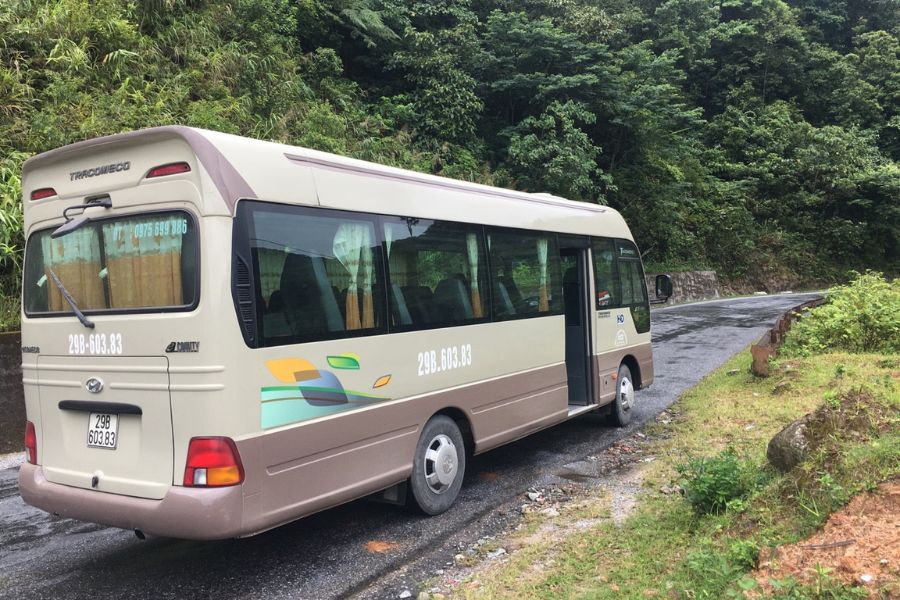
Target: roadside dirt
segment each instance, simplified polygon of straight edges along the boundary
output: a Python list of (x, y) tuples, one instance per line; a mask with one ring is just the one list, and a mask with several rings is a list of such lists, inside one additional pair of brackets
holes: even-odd
[[(644, 465), (656, 459), (645, 450), (651, 438), (643, 432), (637, 432), (599, 453), (567, 465), (555, 473), (559, 482), (540, 488), (532, 488), (523, 495), (517, 510), (524, 517), (510, 529), (498, 535), (483, 538), (456, 554), (453, 566), (438, 570), (416, 598), (438, 600), (459, 594), (462, 589), (476, 589), (480, 586), (478, 574), (501, 566), (517, 553), (538, 544), (551, 549), (536, 557), (523, 576), (538, 578), (545, 570), (552, 569), (557, 559), (552, 549), (555, 542), (606, 523), (622, 524), (635, 509), (643, 481)], [(676, 412), (667, 409), (657, 416), (656, 422), (667, 424), (678, 417)], [(489, 479), (495, 474), (482, 472), (481, 478)]]
[(760, 567), (755, 574), (756, 579), (766, 593), (772, 592), (771, 579), (781, 580), (789, 577), (813, 585), (822, 573), (851, 585), (863, 586), (869, 593), (869, 598), (900, 598), (900, 480), (893, 480), (880, 485), (875, 492), (859, 494), (843, 509), (831, 515), (822, 530), (802, 542), (764, 550), (760, 557)]

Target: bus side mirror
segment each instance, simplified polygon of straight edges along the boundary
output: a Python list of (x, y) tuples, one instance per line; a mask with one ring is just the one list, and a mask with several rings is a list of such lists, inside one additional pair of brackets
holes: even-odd
[(655, 285), (657, 299), (663, 302), (667, 301), (673, 294), (673, 286), (671, 278), (668, 274), (661, 274), (656, 276)]

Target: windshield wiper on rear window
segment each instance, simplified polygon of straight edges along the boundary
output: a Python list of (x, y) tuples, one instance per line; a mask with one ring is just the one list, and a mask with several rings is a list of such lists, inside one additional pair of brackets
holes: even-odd
[(66, 289), (62, 282), (52, 269), (47, 267), (53, 281), (60, 291), (63, 297), (69, 305), (81, 324), (88, 328), (94, 329), (95, 324), (86, 317), (78, 307), (70, 293)]

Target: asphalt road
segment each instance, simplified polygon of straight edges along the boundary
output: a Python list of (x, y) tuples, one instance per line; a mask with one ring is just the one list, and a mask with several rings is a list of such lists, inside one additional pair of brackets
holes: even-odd
[[(787, 309), (815, 296), (798, 294), (725, 300), (659, 309), (652, 314), (656, 382), (651, 389), (638, 392), (635, 421), (626, 429), (608, 428), (596, 414), (581, 417), (473, 459), (468, 466), (466, 480), (456, 504), (445, 514), (430, 518), (411, 515), (399, 508), (365, 501), (355, 502), (247, 539), (216, 542), (199, 542), (152, 538), (141, 542), (130, 532), (54, 517), (24, 504), (18, 494), (15, 468), (0, 469), (0, 598), (217, 598), (396, 598), (408, 588), (415, 598), (418, 583), (450, 560), (463, 547), (519, 518), (516, 509), (525, 490), (557, 481), (585, 459), (632, 432), (676, 400), (681, 393), (761, 335)], [(371, 540), (390, 544), (388, 552), (370, 552), (366, 546)]]

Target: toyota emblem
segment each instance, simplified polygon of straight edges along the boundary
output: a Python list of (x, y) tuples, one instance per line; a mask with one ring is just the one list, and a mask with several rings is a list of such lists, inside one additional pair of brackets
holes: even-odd
[(102, 380), (98, 378), (92, 377), (85, 382), (85, 387), (88, 392), (93, 393), (99, 393), (103, 390), (104, 384)]

